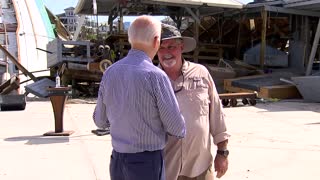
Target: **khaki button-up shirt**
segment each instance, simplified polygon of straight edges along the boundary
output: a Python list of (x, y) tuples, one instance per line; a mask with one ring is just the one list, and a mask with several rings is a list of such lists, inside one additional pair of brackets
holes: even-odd
[(206, 68), (199, 64), (193, 63), (185, 60), (182, 69), (182, 75), (176, 80), (171, 82), (174, 90), (179, 90), (183, 86), (182, 90), (176, 93), (176, 97), (178, 101), (181, 112), (185, 119), (186, 127), (186, 135), (184, 139), (179, 139), (169, 136), (167, 144), (165, 148), (165, 155), (166, 177), (167, 180), (176, 180), (180, 176), (195, 177), (199, 175), (209, 168), (213, 161), (213, 158), (211, 154), (211, 141), (210, 134), (212, 135), (214, 144), (216, 144), (225, 140), (230, 136), (227, 133), (222, 106), (212, 78)]

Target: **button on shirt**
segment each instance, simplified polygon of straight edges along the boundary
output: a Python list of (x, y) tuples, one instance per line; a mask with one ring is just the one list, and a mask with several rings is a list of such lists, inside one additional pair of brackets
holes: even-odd
[(100, 84), (97, 104), (93, 116), (94, 121), (97, 126), (101, 128), (105, 128), (110, 127), (110, 132), (112, 139), (112, 145), (115, 151), (122, 153), (135, 153), (139, 152), (160, 150), (164, 148), (167, 141), (168, 134), (181, 138), (185, 136), (185, 123), (183, 117), (180, 112), (177, 101), (175, 96), (169, 79), (163, 71), (154, 65), (151, 60), (143, 51), (131, 49), (126, 57), (114, 64), (105, 71)]
[(171, 81), (174, 89), (179, 89), (183, 86), (182, 90), (177, 93), (176, 94), (180, 109), (185, 119), (187, 132), (186, 137), (182, 139), (177, 139), (169, 137), (165, 152), (166, 174), (167, 180), (176, 180), (180, 176), (195, 177), (199, 175), (209, 168), (213, 161), (213, 158), (211, 154), (211, 141), (210, 134), (212, 135), (214, 144), (216, 144), (225, 140), (230, 136), (227, 133), (221, 104), (213, 80), (208, 71), (204, 66), (187, 61), (184, 61), (182, 68), (182, 75), (174, 81)]

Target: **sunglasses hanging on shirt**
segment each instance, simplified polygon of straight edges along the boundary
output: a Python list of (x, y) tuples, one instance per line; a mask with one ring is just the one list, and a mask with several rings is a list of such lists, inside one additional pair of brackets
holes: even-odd
[(185, 78), (183, 72), (181, 72), (183, 80), (182, 83), (181, 87), (180, 87), (176, 90), (174, 90), (174, 92), (175, 94), (179, 92), (183, 89), (184, 84), (184, 80)]

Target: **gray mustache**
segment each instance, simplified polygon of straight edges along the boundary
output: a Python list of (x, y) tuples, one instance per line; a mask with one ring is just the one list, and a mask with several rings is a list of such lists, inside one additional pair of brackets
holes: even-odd
[(169, 54), (165, 54), (164, 57), (165, 59), (169, 59), (173, 57), (173, 55)]

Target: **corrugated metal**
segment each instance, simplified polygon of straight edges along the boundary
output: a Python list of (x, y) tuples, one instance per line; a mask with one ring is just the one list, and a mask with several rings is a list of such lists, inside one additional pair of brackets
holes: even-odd
[(149, 1), (158, 2), (162, 2), (175, 4), (180, 5), (178, 4), (194, 5), (201, 6), (206, 5), (210, 7), (214, 7), (231, 8), (237, 8), (239, 9), (243, 7), (243, 4), (238, 1), (232, 0), (173, 0), (175, 1), (169, 0), (151, 0)]
[(244, 6), (247, 8), (250, 8), (261, 7), (266, 5), (271, 6), (282, 6), (284, 4), (283, 0), (274, 0), (266, 1), (263, 0), (259, 1), (255, 1)]
[[(236, 0), (174, 0), (176, 1), (168, 0), (142, 0), (137, 4), (152, 5), (160, 5), (178, 7), (183, 6), (198, 7), (202, 6), (202, 8), (211, 8), (211, 10), (215, 10), (215, 8), (234, 8), (238, 9), (243, 7), (243, 4), (239, 2)], [(132, 3), (130, 0), (126, 1), (120, 0), (96, 0), (97, 4), (97, 13), (100, 15), (108, 15), (112, 12), (111, 11), (118, 3), (125, 2), (124, 4), (129, 5)], [(93, 14), (93, 9), (92, 0), (79, 0), (77, 5), (75, 9), (75, 13), (78, 14)], [(151, 12), (155, 15), (165, 15), (163, 14), (159, 14), (162, 12)]]
[(284, 7), (291, 8), (307, 10), (318, 11), (320, 11), (320, 0), (285, 0), (286, 5), (285, 3)]

